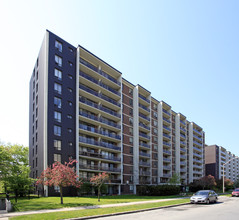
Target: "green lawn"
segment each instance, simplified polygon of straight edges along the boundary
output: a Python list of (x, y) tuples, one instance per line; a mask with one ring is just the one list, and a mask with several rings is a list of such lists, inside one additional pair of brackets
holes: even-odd
[(60, 203), (60, 197), (43, 197), (39, 198), (35, 197), (28, 200), (28, 198), (20, 198), (16, 204), (13, 198), (11, 201), (14, 205), (15, 209), (15, 211), (27, 211), (31, 210), (52, 209), (68, 207), (87, 206), (95, 205), (110, 204), (129, 202), (148, 200), (162, 199), (171, 198), (176, 198), (179, 196), (145, 196), (127, 195), (123, 195), (121, 196), (105, 196), (101, 197), (100, 202), (98, 202), (97, 197), (64, 197), (63, 199), (64, 203), (62, 206)]
[[(21, 216), (10, 218), (11, 219), (16, 220), (14, 219), (19, 219), (26, 220), (24, 219), (39, 220), (53, 220), (70, 218), (83, 217), (89, 216), (100, 215), (115, 213), (137, 210), (154, 208), (166, 206), (171, 205), (187, 203), (189, 202), (189, 199), (177, 199), (179, 200), (165, 201), (161, 201), (163, 202), (144, 204), (138, 205), (134, 205), (119, 207), (103, 208), (93, 209), (89, 209), (74, 211), (66, 211), (58, 212), (43, 214), (38, 214)], [(134, 201), (137, 201), (136, 197)]]

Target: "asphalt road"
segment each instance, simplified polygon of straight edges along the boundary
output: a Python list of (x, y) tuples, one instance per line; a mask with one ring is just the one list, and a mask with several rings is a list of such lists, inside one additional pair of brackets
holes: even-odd
[(220, 197), (218, 203), (206, 205), (207, 204), (192, 204), (181, 206), (169, 208), (155, 210), (123, 215), (114, 216), (99, 218), (96, 220), (131, 220), (135, 219), (140, 220), (170, 220), (168, 219), (175, 220), (214, 220), (235, 220), (239, 219), (239, 197)]

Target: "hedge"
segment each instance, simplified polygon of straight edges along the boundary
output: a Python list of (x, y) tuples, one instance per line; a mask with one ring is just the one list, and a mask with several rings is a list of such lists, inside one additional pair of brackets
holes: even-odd
[(141, 196), (161, 196), (176, 195), (180, 193), (180, 186), (172, 185), (155, 185), (157, 186), (151, 185), (141, 185), (137, 186), (137, 194)]

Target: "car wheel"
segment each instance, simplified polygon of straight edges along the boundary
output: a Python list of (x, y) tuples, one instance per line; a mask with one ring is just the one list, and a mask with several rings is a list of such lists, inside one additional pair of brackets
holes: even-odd
[(209, 204), (210, 202), (209, 198), (208, 200), (207, 198), (206, 204)]

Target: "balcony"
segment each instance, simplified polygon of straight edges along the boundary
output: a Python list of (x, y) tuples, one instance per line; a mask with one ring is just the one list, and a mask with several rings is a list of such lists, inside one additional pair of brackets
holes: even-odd
[(193, 158), (193, 161), (198, 163), (202, 163), (202, 160), (199, 160), (195, 158)]
[(121, 169), (120, 168), (108, 167), (104, 167), (96, 165), (95, 165), (79, 164), (79, 168), (80, 170), (84, 169), (88, 170), (101, 171), (99, 172), (103, 171), (114, 172), (120, 173), (121, 171)]
[(180, 136), (185, 139), (186, 139), (186, 136), (185, 135), (180, 133)]
[(140, 142), (139, 145), (143, 147), (148, 148), (150, 149), (150, 145), (146, 144), (147, 143)]
[(150, 172), (148, 171), (139, 171), (139, 175), (144, 176), (150, 176)]
[(139, 152), (139, 155), (145, 157), (150, 157), (150, 154), (142, 152)]
[(81, 156), (90, 157), (97, 158), (105, 160), (109, 160), (117, 162), (120, 162), (121, 160), (122, 159), (118, 157), (108, 156), (97, 153), (83, 151), (79, 151), (79, 155)]
[(114, 111), (108, 108), (103, 106), (99, 106), (99, 109), (107, 113), (116, 117), (121, 118), (121, 115)]
[(171, 136), (167, 134), (163, 133), (163, 137), (165, 137), (169, 139), (171, 139)]
[(97, 73), (113, 82), (119, 86), (121, 86), (121, 83), (111, 76), (103, 71), (100, 70), (95, 66), (89, 63), (85, 60), (81, 58), (80, 59), (80, 63), (86, 66)]
[(163, 120), (167, 122), (167, 123), (171, 123), (172, 122), (168, 119), (164, 117), (163, 116)]
[(163, 153), (169, 155), (171, 155), (171, 151), (167, 150), (164, 150), (163, 148)]
[(163, 157), (163, 161), (166, 162), (171, 162), (171, 158), (167, 158)]
[(186, 133), (186, 129), (185, 129), (182, 127), (180, 127), (180, 131), (181, 130)]
[(180, 154), (180, 158), (183, 159), (187, 159), (187, 156), (185, 155)]
[(167, 127), (168, 126), (163, 125), (163, 128), (170, 132), (171, 132), (171, 128)]
[(141, 113), (139, 113), (139, 116), (147, 120), (148, 121), (150, 121), (150, 118)]
[(184, 121), (180, 120), (181, 123), (186, 126), (186, 123)]
[(193, 165), (194, 168), (202, 169), (204, 167), (194, 164)]
[(184, 161), (180, 161), (180, 165), (185, 166), (188, 164)]
[(171, 143), (163, 141), (163, 145), (165, 145), (169, 147), (171, 147)]
[(148, 130), (150, 130), (150, 127), (141, 122), (139, 122), (139, 126), (140, 126)]
[(150, 103), (150, 100), (143, 96), (144, 95), (139, 94), (139, 97), (148, 103)]
[(101, 117), (99, 119), (100, 123), (101, 122), (108, 125), (116, 128), (121, 129), (121, 125), (119, 125), (116, 123), (112, 121), (110, 121)]
[(197, 153), (193, 152), (193, 155), (197, 157), (202, 158), (202, 155), (201, 155)]
[(171, 176), (171, 174), (167, 174), (163, 173), (163, 177), (166, 178), (170, 178)]
[(203, 152), (202, 149), (195, 147), (193, 147), (194, 150), (198, 152)]
[(188, 151), (184, 148), (180, 148), (180, 152), (181, 151), (186, 153)]
[(148, 135), (141, 132), (139, 132), (139, 136), (143, 137), (147, 139), (150, 139), (150, 135), (149, 137)]
[(163, 169), (166, 170), (171, 170), (171, 166), (163, 166)]
[(202, 133), (198, 131), (198, 130), (193, 128), (193, 132), (194, 131), (201, 136), (202, 136)]
[(101, 134), (105, 136), (113, 138), (119, 140), (121, 140), (121, 136), (111, 132), (106, 132), (102, 130), (101, 131), (100, 129), (99, 134)]
[(186, 142), (182, 141), (180, 141), (180, 144), (186, 146)]
[(180, 171), (182, 173), (187, 172), (187, 169), (185, 168), (181, 168)]
[(163, 113), (167, 114), (169, 117), (171, 115), (167, 110), (163, 109)]
[(198, 137), (199, 136), (192, 134), (194, 135), (192, 136), (196, 138), (202, 142), (202, 138)]
[(145, 166), (150, 167), (150, 163), (141, 161), (139, 163), (140, 166)]
[(150, 112), (150, 109), (147, 107), (139, 103), (139, 107), (140, 107), (148, 112)]
[(193, 141), (193, 143), (201, 147), (202, 147), (202, 144), (196, 141)]

